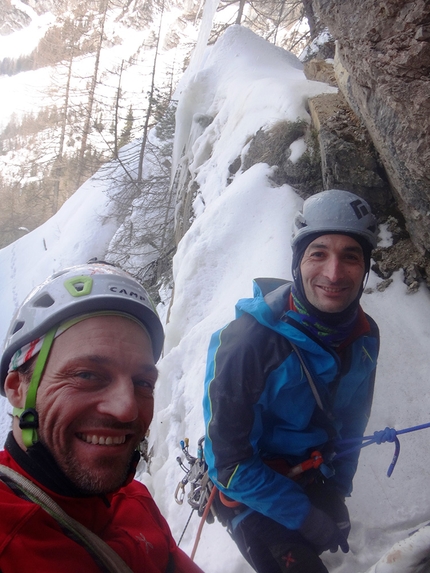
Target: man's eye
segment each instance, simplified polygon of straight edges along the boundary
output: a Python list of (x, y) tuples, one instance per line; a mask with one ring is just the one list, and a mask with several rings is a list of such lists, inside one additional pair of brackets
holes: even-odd
[(346, 260), (351, 261), (359, 261), (361, 260), (359, 256), (354, 254), (348, 254), (345, 256)]
[(88, 371), (83, 371), (75, 374), (75, 376), (81, 379), (86, 380), (92, 380), (96, 379), (96, 375), (92, 372)]
[(148, 393), (153, 393), (154, 389), (154, 383), (148, 380), (144, 379), (140, 380), (139, 379), (134, 381), (134, 385), (138, 388)]

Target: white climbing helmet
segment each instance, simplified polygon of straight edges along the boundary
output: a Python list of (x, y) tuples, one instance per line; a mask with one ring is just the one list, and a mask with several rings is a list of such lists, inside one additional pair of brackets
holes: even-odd
[(294, 221), (292, 239), (291, 243), (293, 248), (305, 237), (315, 234), (341, 233), (360, 236), (368, 242), (372, 248), (376, 248), (378, 231), (376, 217), (372, 214), (369, 204), (362, 198), (350, 192), (336, 189), (332, 189), (315, 194), (307, 199), (303, 204), (302, 210), (296, 214)]
[(67, 320), (89, 313), (100, 311), (118, 311), (130, 315), (143, 324), (150, 335), (155, 362), (160, 357), (164, 340), (163, 328), (152, 301), (144, 288), (132, 276), (120, 269), (107, 263), (90, 263), (67, 268), (54, 274), (32, 291), (15, 314), (7, 335), (0, 363), (0, 393), (4, 396), (4, 382), (8, 372), (10, 362), (15, 352), (27, 344), (44, 335), (53, 327)]

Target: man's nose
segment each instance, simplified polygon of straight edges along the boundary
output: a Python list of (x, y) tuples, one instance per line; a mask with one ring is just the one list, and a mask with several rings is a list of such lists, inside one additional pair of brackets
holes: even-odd
[(135, 388), (132, 380), (125, 377), (111, 381), (103, 392), (103, 396), (98, 406), (99, 413), (107, 414), (122, 422), (130, 422), (135, 420), (138, 416), (138, 406), (135, 394)]
[(324, 273), (327, 278), (332, 282), (336, 282), (344, 277), (344, 269), (341, 260), (336, 256), (330, 256), (326, 262)]

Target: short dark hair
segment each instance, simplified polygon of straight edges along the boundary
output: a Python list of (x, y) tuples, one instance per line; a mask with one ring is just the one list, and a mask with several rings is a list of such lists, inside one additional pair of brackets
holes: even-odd
[(38, 354), (36, 354), (36, 355), (18, 367), (16, 370), (19, 374), (23, 376), (27, 383), (30, 383), (34, 370)]

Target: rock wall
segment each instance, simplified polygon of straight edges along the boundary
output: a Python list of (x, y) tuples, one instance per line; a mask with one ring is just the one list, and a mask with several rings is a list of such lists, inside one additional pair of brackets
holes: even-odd
[(379, 154), (400, 209), (405, 217), (407, 228), (416, 247), (423, 253), (430, 253), (430, 2), (426, 0), (363, 0), (359, 2), (351, 0), (312, 0), (312, 8), (321, 26), (326, 26), (336, 41), (335, 73), (340, 88), (352, 108), (362, 119)]
[(310, 99), (309, 106), (313, 125), (317, 131), (319, 141), (321, 161), (321, 170), (324, 189), (341, 189), (353, 192), (364, 198), (370, 203), (375, 214), (381, 216), (387, 212), (392, 202), (392, 195), (385, 172), (367, 130), (360, 119), (349, 107), (341, 92), (337, 94), (323, 94)]

